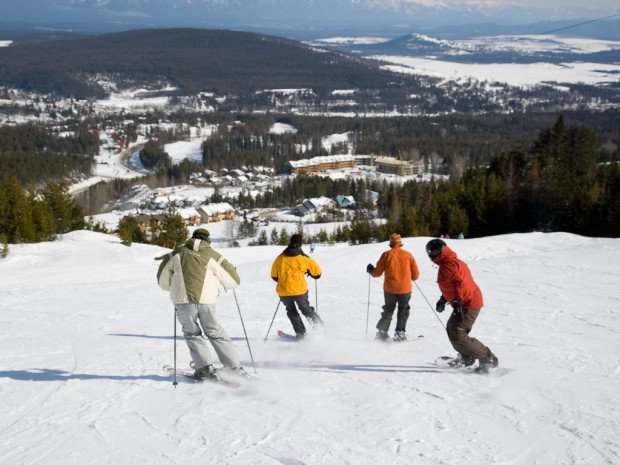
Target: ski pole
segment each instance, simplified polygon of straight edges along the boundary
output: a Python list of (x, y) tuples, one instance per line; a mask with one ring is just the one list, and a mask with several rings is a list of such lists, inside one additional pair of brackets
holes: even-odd
[(266, 335), (264, 341), (266, 341), (268, 337), (269, 333), (274, 321), (279, 307), (281, 302), (281, 300), (279, 300), (275, 311)]
[(437, 313), (430, 303), (418, 285), (417, 282), (414, 281), (414, 283), (421, 294), (431, 309), (433, 313), (444, 329), (445, 331), (446, 329), (446, 327), (445, 326), (437, 314)]
[(176, 336), (177, 322), (176, 313), (176, 309), (175, 307), (173, 315), (174, 319), (174, 357), (173, 355), (174, 361), (173, 387), (174, 385), (175, 389), (178, 384), (177, 379), (177, 346), (176, 342), (177, 342)]
[(315, 280), (315, 312), (318, 316), (318, 280)]
[(368, 292), (367, 309), (366, 328), (366, 332), (365, 339), (367, 339), (368, 335), (369, 316), (370, 298), (371, 277), (369, 273), (368, 278)]
[(241, 312), (239, 304), (237, 298), (235, 290), (233, 288), (233, 292), (238, 310), (244, 333), (249, 352), (251, 359), (254, 371), (254, 373), (257, 373), (254, 360), (249, 341), (244, 323)]

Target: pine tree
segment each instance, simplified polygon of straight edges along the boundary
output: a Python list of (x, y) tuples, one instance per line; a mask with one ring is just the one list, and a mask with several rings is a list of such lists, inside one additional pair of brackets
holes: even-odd
[(135, 242), (146, 243), (146, 236), (144, 232), (137, 221), (133, 216), (124, 216), (119, 222), (118, 228), (118, 232), (123, 244), (128, 246)]
[(32, 222), (31, 205), (16, 177), (5, 177), (0, 185), (0, 234), (4, 234), (7, 243), (12, 243), (29, 242), (34, 241), (36, 237), (34, 227)]
[(178, 214), (174, 208), (170, 208), (162, 220), (160, 234), (154, 238), (154, 244), (171, 249), (173, 249), (188, 239), (188, 231), (185, 225), (183, 218)]
[(44, 202), (51, 214), (54, 234), (61, 234), (80, 229), (84, 229), (85, 226), (84, 215), (82, 207), (74, 201), (68, 193), (68, 187), (64, 184), (51, 182), (42, 190), (42, 197)]
[(268, 245), (269, 243), (268, 237), (266, 232), (263, 228), (260, 233), (257, 240), (257, 245)]
[(290, 236), (286, 229), (283, 226), (280, 231), (278, 245), (283, 245), (285, 246), (289, 244), (290, 240)]

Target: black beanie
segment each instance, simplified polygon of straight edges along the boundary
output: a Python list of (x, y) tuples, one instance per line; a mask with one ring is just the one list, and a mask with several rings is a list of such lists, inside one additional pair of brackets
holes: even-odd
[(300, 234), (294, 234), (293, 236), (292, 234), (290, 241), (290, 245), (294, 245), (301, 246), (302, 244), (302, 235)]
[(203, 240), (209, 242), (210, 242), (210, 236), (209, 232), (205, 229), (204, 228), (200, 228), (196, 230), (192, 233), (192, 238)]

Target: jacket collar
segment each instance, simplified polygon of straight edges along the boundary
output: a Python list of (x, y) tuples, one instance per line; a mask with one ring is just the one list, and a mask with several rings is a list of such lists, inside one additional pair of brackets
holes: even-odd
[(294, 246), (290, 245), (282, 252), (285, 256), (292, 257), (300, 255), (305, 256), (306, 256), (301, 247), (302, 246)]

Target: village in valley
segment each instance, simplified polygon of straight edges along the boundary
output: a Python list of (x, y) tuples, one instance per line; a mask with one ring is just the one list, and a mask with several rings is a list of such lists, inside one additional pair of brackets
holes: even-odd
[[(262, 208), (246, 209), (236, 206), (239, 196), (254, 197), (282, 186), (299, 175), (329, 177), (333, 179), (354, 179), (370, 181), (380, 180), (389, 183), (402, 183), (410, 180), (427, 181), (434, 177), (445, 177), (429, 173), (432, 166), (424, 160), (412, 161), (386, 156), (341, 154), (286, 161), (284, 173), (275, 173), (273, 168), (259, 166), (230, 169), (222, 168), (218, 172), (208, 169), (192, 174), (188, 184), (184, 185), (151, 189), (143, 184), (134, 185), (127, 194), (117, 201), (109, 212), (92, 216), (93, 220), (102, 224), (111, 231), (116, 231), (120, 220), (126, 216), (133, 216), (145, 232), (154, 222), (160, 223), (167, 212), (173, 209), (183, 220), (187, 228), (209, 224), (214, 233), (214, 238), (223, 244), (252, 243), (252, 237), (258, 236), (261, 230), (283, 229), (290, 233), (298, 229), (314, 234), (322, 230), (332, 231), (336, 226), (348, 223), (359, 208), (376, 210), (379, 193), (371, 190), (365, 191), (363, 199), (343, 194), (331, 198), (324, 196), (306, 198), (297, 204), (276, 208)], [(128, 172), (143, 172), (142, 167), (130, 165)], [(378, 221), (382, 221), (375, 212), (372, 216)], [(244, 229), (243, 224), (252, 223), (250, 228)]]

